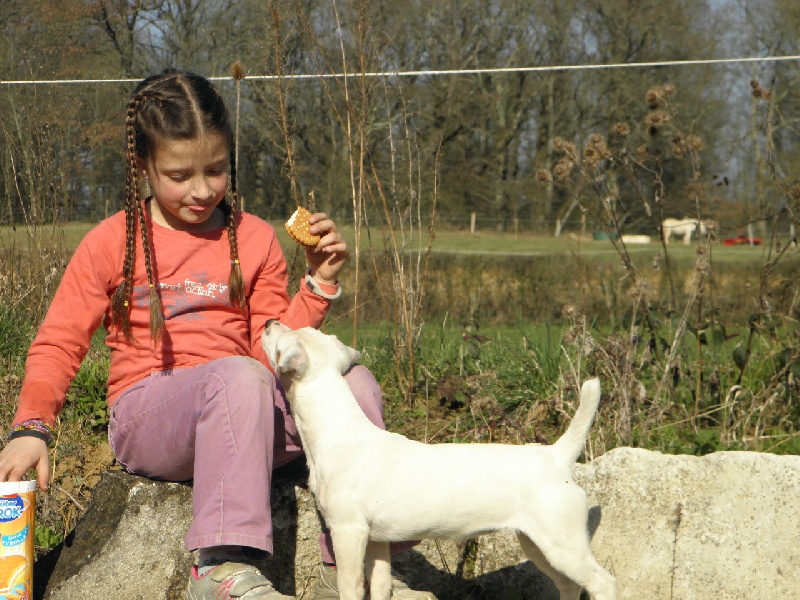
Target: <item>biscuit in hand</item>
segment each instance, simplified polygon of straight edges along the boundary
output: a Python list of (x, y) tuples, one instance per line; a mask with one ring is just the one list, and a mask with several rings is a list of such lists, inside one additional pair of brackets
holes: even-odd
[(320, 236), (314, 235), (310, 233), (308, 220), (311, 215), (310, 211), (303, 207), (298, 206), (296, 210), (285, 224), (285, 228), (294, 241), (302, 245), (311, 247), (316, 246), (320, 240)]

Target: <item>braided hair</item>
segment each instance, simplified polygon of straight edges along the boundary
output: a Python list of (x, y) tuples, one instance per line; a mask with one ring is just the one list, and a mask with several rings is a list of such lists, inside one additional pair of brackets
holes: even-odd
[(239, 211), (235, 157), (232, 131), (224, 101), (208, 79), (192, 73), (169, 69), (142, 81), (132, 93), (126, 111), (126, 173), (125, 196), (126, 238), (122, 281), (113, 294), (111, 305), (113, 322), (118, 325), (129, 342), (134, 341), (130, 322), (136, 249), (136, 232), (138, 224), (149, 287), (150, 303), (150, 336), (154, 345), (160, 339), (164, 324), (163, 311), (156, 284), (144, 202), (141, 198), (139, 171), (140, 164), (150, 164), (159, 144), (165, 141), (195, 139), (210, 133), (222, 134), (228, 141), (231, 149), (229, 187), (219, 206), (223, 213), (230, 246), (231, 267), (228, 280), (231, 302), (240, 309), (245, 307), (244, 281), (239, 263), (236, 225)]

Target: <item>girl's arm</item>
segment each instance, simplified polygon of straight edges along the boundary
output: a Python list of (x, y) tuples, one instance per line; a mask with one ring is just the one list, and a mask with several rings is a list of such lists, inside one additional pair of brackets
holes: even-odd
[(103, 226), (99, 226), (86, 235), (69, 262), (53, 299), (28, 353), (24, 379), (14, 424), (30, 419), (41, 419), (52, 427), (63, 406), (67, 391), (86, 354), (93, 334), (98, 328), (109, 305), (110, 282), (114, 266), (107, 247), (112, 240)]
[(291, 299), (287, 291), (288, 283), (287, 266), (283, 251), (273, 229), (268, 225), (264, 224), (265, 229), (254, 235), (240, 235), (240, 254), (245, 271), (248, 263), (252, 264), (256, 257), (261, 256), (260, 266), (252, 276), (252, 281), (249, 287), (248, 300), (252, 354), (267, 365), (269, 363), (261, 347), (260, 338), (265, 322), (270, 319), (277, 319), (293, 329), (309, 326), (320, 327), (331, 305), (331, 300), (328, 296), (334, 296), (339, 286), (313, 283), (316, 292), (308, 287), (304, 273), (298, 292)]
[[(100, 226), (87, 235), (69, 262), (46, 316), (28, 352), (25, 375), (13, 424), (33, 419), (40, 420), (53, 427), (63, 405), (67, 391), (88, 349), (93, 332), (97, 329), (108, 306), (108, 277), (110, 262), (108, 253), (103, 251), (108, 240)], [(37, 470), (40, 488), (47, 489), (50, 474), (46, 441), (33, 437), (19, 437), (8, 442), (0, 455), (0, 481), (19, 481), (31, 467)], [(97, 238), (105, 242), (96, 247), (94, 242)]]

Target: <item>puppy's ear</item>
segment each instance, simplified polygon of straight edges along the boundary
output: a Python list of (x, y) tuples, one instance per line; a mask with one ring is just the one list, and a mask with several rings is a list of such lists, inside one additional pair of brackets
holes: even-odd
[(347, 352), (348, 352), (350, 359), (350, 366), (355, 363), (359, 362), (361, 358), (361, 353), (357, 350), (348, 346), (345, 346)]
[(305, 350), (299, 342), (292, 336), (285, 336), (279, 340), (275, 355), (274, 366), (278, 374), (289, 373), (294, 373), (295, 376), (302, 376), (305, 371), (308, 364), (308, 358)]
[(335, 343), (339, 351), (342, 358), (340, 370), (343, 375), (352, 365), (360, 360), (361, 356), (360, 352), (346, 345), (335, 336), (331, 336)]

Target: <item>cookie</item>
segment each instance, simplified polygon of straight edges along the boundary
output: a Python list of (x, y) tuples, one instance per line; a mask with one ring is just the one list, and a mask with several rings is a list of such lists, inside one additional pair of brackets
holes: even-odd
[(310, 211), (303, 207), (298, 206), (296, 210), (285, 224), (285, 227), (290, 236), (298, 243), (305, 246), (316, 246), (320, 240), (320, 236), (310, 234), (308, 220), (311, 215)]

